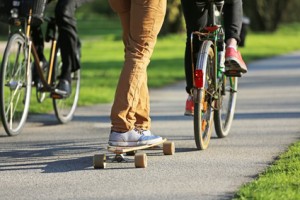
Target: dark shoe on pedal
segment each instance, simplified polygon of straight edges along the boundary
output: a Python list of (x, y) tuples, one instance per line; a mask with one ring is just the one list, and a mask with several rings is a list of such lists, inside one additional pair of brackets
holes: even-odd
[(227, 72), (226, 70), (224, 74), (229, 77), (242, 77), (242, 72), (234, 70), (227, 70)]
[(233, 76), (242, 77), (240, 76), (244, 73), (247, 73), (247, 67), (241, 56), (240, 52), (233, 48), (229, 47), (230, 48), (226, 48), (225, 59), (225, 75), (229, 76)]
[(71, 93), (71, 86), (70, 82), (64, 79), (61, 79), (59, 82), (59, 83), (53, 92), (52, 91), (51, 97), (56, 99), (60, 99), (69, 97)]

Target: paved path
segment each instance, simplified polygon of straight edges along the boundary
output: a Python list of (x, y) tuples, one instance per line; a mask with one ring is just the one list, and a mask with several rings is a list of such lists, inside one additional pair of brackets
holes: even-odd
[(281, 153), (285, 151), (290, 144), (300, 139), (300, 52), (285, 56), (250, 63), (249, 68), (249, 73), (240, 81), (236, 114), (231, 133), (227, 138), (219, 139), (214, 134), (208, 149), (204, 151), (196, 151), (193, 137), (192, 118), (182, 116), (186, 96), (183, 82), (158, 90), (151, 90), (151, 99), (153, 126), (152, 131), (165, 137), (175, 142), (177, 153), (173, 156), (163, 156), (161, 152), (151, 152), (148, 156), (148, 169), (135, 169), (132, 163), (111, 163), (106, 170), (94, 170), (92, 166), (92, 158), (95, 153), (104, 152), (108, 138), (110, 105), (99, 105), (91, 107), (79, 108), (74, 121), (66, 125), (57, 125), (54, 115), (48, 115), (30, 116), (29, 121), (23, 133), (16, 137), (6, 137), (4, 131), (0, 128), (0, 199), (106, 199), (157, 199), (230, 199), (241, 185), (252, 180), (270, 164)]

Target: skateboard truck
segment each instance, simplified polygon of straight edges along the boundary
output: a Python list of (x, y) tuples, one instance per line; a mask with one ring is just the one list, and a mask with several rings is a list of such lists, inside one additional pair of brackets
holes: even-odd
[(128, 162), (128, 158), (127, 160), (123, 154), (116, 154), (114, 158), (113, 157), (112, 162), (120, 162), (118, 163), (123, 162)]

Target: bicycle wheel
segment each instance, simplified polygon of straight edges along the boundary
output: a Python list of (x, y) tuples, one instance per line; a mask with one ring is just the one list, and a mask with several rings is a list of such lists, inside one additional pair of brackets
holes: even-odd
[[(40, 79), (36, 84), (35, 86), (36, 92), (36, 96), (37, 102), (41, 103), (45, 101), (47, 92), (46, 93), (43, 87), (44, 87), (44, 86), (41, 81)], [(48, 71), (49, 71), (49, 67), (47, 66), (43, 66), (42, 71), (44, 77), (47, 77)], [(36, 66), (32, 66), (33, 69)]]
[(46, 98), (46, 92), (41, 91), (40, 88), (42, 87), (42, 83), (37, 83), (36, 88), (36, 98), (38, 103), (40, 103), (44, 102), (44, 101)]
[[(77, 106), (79, 96), (80, 88), (80, 70), (71, 73), (71, 83), (72, 91), (71, 95), (67, 98), (57, 99), (53, 98), (53, 105), (56, 117), (60, 123), (66, 123), (72, 120), (75, 111)], [(57, 59), (55, 73), (57, 74), (55, 80), (56, 78), (56, 85), (58, 84), (60, 73), (61, 75), (62, 65), (62, 64), (60, 52), (58, 49), (57, 55)]]
[(220, 92), (220, 97), (218, 101), (216, 103), (218, 109), (215, 110), (214, 116), (215, 130), (218, 137), (221, 138), (226, 137), (229, 133), (232, 123), (234, 116), (237, 95), (238, 79), (237, 77), (226, 77), (224, 74), (222, 88)]
[(1, 119), (5, 130), (7, 134), (11, 136), (19, 134), (22, 130), (27, 118), (30, 103), (31, 91), (31, 72), (29, 60), (28, 55), (28, 48), (24, 38), (21, 34), (17, 33), (11, 36), (7, 44), (4, 54), (1, 66), (0, 91), (0, 98), (1, 104), (0, 109)]
[(207, 148), (209, 144), (211, 136), (212, 131), (213, 115), (212, 102), (213, 104), (212, 93), (213, 88), (214, 64), (215, 57), (214, 56), (214, 52), (212, 48), (212, 42), (204, 42), (198, 56), (197, 60), (196, 69), (201, 69), (203, 72), (203, 88), (195, 88), (193, 93), (194, 97), (194, 137), (197, 149), (199, 150), (203, 150)]

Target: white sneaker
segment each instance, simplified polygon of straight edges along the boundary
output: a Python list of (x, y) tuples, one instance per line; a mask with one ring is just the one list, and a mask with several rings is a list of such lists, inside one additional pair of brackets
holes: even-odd
[(143, 135), (147, 136), (151, 136), (152, 134), (150, 130), (142, 130), (144, 129), (140, 130), (141, 131)]
[[(158, 142), (162, 141), (162, 137), (153, 135), (151, 133), (149, 130), (145, 131), (138, 131), (134, 129), (131, 130), (124, 133), (117, 132), (111, 131), (108, 144), (112, 146), (124, 146), (122, 147), (130, 146), (134, 146), (149, 145), (154, 144)], [(149, 134), (150, 132), (150, 136)]]

